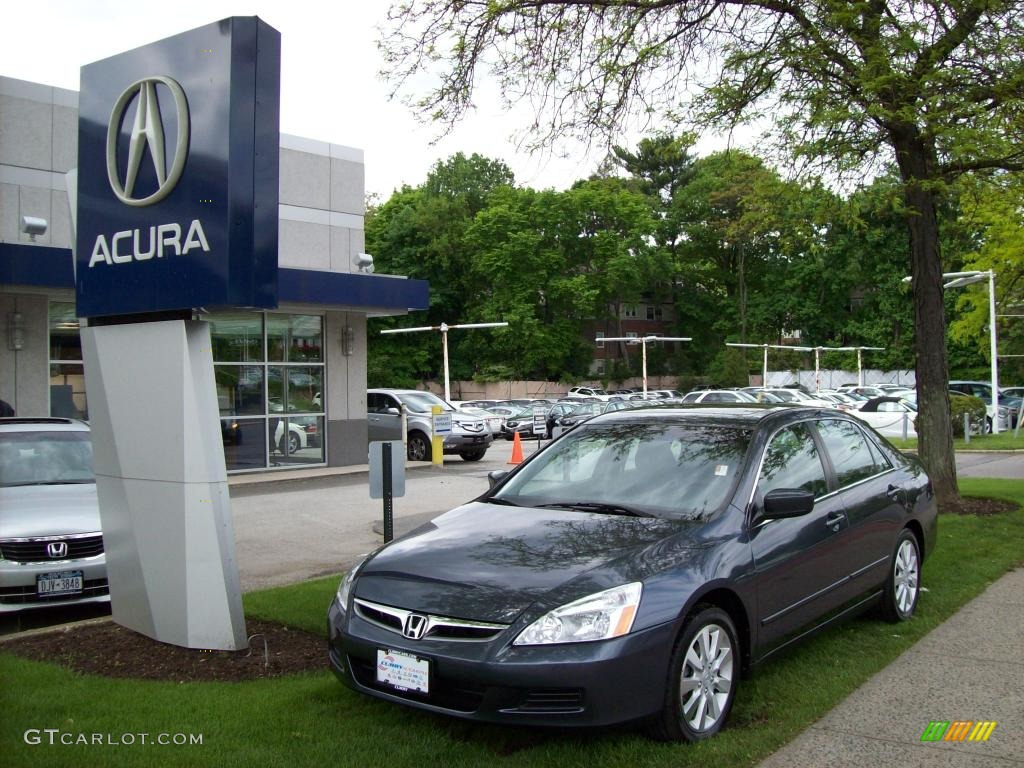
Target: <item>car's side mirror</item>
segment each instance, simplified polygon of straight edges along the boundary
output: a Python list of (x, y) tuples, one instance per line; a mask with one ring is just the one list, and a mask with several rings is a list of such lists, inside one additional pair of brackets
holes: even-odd
[(488, 478), (489, 488), (493, 488), (505, 478), (508, 474), (508, 470), (491, 470), (487, 476)]
[(392, 415), (396, 416), (400, 415), (400, 410), (396, 407), (389, 407), (385, 409), (384, 413), (388, 415)]
[(767, 493), (764, 498), (764, 509), (762, 517), (766, 519), (773, 519), (797, 517), (807, 514), (813, 510), (814, 504), (814, 496), (812, 492), (800, 489), (791, 489), (783, 488), (773, 490)]

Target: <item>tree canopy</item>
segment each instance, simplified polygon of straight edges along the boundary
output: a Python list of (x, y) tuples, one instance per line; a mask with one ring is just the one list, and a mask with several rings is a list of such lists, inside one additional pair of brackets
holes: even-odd
[(389, 77), (399, 92), (429, 82), (427, 93), (411, 95), (411, 102), (426, 118), (446, 124), (457, 120), (472, 106), (480, 70), (488, 70), (506, 99), (531, 105), (536, 118), (522, 129), (527, 147), (547, 146), (568, 137), (609, 144), (632, 121), (686, 130), (720, 129), (760, 120), (789, 154), (841, 174), (894, 163), (899, 175), (902, 216), (909, 240), (908, 270), (913, 276), (914, 322), (917, 331), (916, 364), (921, 410), (917, 424), (920, 452), (940, 498), (957, 495), (947, 389), (948, 359), (945, 345), (932, 343), (946, 333), (938, 210), (951, 182), (964, 173), (1024, 169), (1022, 3), (991, 0), (809, 0), (413, 0), (393, 6), (383, 42)]

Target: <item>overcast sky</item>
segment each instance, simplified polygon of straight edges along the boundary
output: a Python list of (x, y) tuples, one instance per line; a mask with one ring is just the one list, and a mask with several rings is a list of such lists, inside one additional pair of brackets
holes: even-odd
[(526, 123), (526, 113), (508, 115), (495, 100), (478, 106), (478, 111), (435, 145), (430, 142), (438, 135), (436, 126), (422, 125), (402, 103), (387, 101), (388, 86), (376, 75), (381, 66), (375, 26), (383, 22), (389, 0), (230, 2), (222, 0), (175, 0), (163, 3), (121, 0), (5, 0), (0, 18), (0, 74), (78, 91), (80, 66), (232, 15), (257, 15), (282, 33), (281, 132), (364, 149), (366, 164), (366, 191), (386, 198), (404, 183), (416, 185), (422, 182), (432, 164), (458, 151), (502, 159), (512, 168), (518, 184), (562, 189), (593, 171), (602, 158), (600, 149), (585, 155), (582, 149), (569, 149), (572, 157), (532, 156), (517, 152), (510, 135)]

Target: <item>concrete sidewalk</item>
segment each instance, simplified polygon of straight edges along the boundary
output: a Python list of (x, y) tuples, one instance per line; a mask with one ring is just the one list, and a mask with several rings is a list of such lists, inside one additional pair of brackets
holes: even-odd
[[(910, 767), (987, 768), (1024, 766), (1024, 569), (1008, 573), (886, 667), (806, 731), (760, 764), (762, 768), (797, 768), (825, 766), (836, 768), (898, 765)], [(997, 721), (988, 742), (921, 742), (922, 733), (931, 721)]]

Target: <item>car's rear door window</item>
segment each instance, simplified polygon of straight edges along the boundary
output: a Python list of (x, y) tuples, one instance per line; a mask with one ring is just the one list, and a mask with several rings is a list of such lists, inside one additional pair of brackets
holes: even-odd
[(880, 457), (871, 448), (869, 442), (857, 426), (849, 422), (841, 420), (823, 420), (817, 423), (817, 428), (833, 465), (840, 487), (848, 486), (888, 469), (888, 464), (880, 464)]

